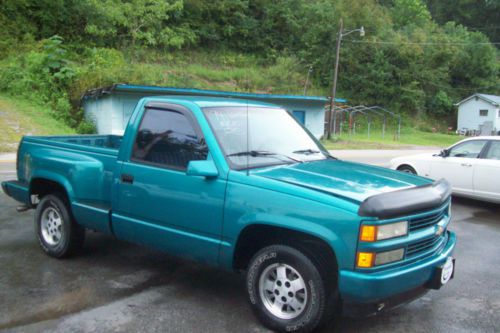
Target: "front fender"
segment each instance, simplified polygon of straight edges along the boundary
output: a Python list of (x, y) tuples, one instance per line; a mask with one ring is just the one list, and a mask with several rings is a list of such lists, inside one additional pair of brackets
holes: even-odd
[(223, 226), (223, 238), (220, 256), (221, 265), (228, 268), (232, 267), (233, 257), (239, 237), (245, 228), (256, 224), (282, 228), (302, 233), (319, 238), (328, 244), (336, 255), (339, 268), (352, 268), (354, 264), (359, 228), (360, 218), (357, 214), (341, 208), (340, 205), (328, 204), (263, 188), (234, 183), (228, 185)]
[(342, 242), (338, 235), (329, 228), (324, 225), (317, 224), (310, 221), (294, 217), (286, 217), (263, 213), (259, 213), (255, 214), (249, 214), (242, 216), (238, 223), (240, 230), (244, 230), (246, 228), (253, 225), (264, 225), (274, 227), (282, 228), (304, 233), (318, 238), (330, 244), (338, 244)]

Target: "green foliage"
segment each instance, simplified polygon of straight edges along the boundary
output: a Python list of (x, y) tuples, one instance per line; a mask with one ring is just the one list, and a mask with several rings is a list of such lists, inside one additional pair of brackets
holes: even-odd
[(414, 24), (421, 27), (429, 24), (431, 20), (431, 16), (425, 4), (420, 0), (394, 0), (394, 4), (393, 11), (394, 22), (397, 28), (404, 27), (409, 24)]
[(69, 55), (63, 44), (63, 39), (57, 35), (36, 44), (33, 49), (28, 52), (19, 55), (13, 54), (2, 62), (0, 69), (0, 90), (8, 91), (38, 102), (50, 104), (53, 108), (55, 117), (64, 120), (71, 126), (75, 126), (79, 120), (74, 118), (72, 112), (72, 108), (67, 97), (67, 91), (75, 75), (72, 63), (68, 59)]
[(0, 23), (0, 89), (51, 106), (55, 117), (76, 128), (84, 121), (78, 104), (85, 90), (121, 82), (246, 91), (301, 93), (308, 68), (312, 65), (312, 92), (323, 94), (330, 89), (339, 21), (343, 19), (345, 32), (364, 26), (366, 33), (364, 39), (354, 33), (345, 36), (342, 42), (337, 96), (348, 98), (350, 104), (378, 104), (412, 116), (450, 118), (454, 115), (452, 103), (474, 92), (499, 93), (499, 53), (482, 31), (494, 30), (497, 23), (492, 17), (498, 12), (498, 2), (464, 0), (456, 1), (412, 0), (212, 0), (1, 0)]
[(92, 121), (85, 119), (81, 121), (76, 128), (77, 132), (83, 134), (96, 134), (97, 131), (96, 126)]
[(496, 0), (425, 0), (433, 17), (438, 23), (443, 24), (452, 21), (468, 27), (472, 30), (481, 32), (488, 36), (491, 41), (500, 42), (500, 27), (499, 25), (500, 1)]
[(194, 41), (196, 35), (184, 24), (176, 25), (172, 23), (172, 17), (178, 14), (183, 8), (182, 0), (132, 0), (128, 1), (122, 0), (88, 0), (88, 4), (93, 10), (93, 15), (89, 16), (85, 31), (89, 34), (99, 39), (101, 43), (106, 45), (121, 46), (130, 44), (132, 48), (141, 45), (152, 47), (168, 47), (179, 48)]
[(0, 109), (2, 113), (0, 120), (0, 152), (15, 152), (18, 144), (23, 135), (56, 135), (75, 134), (75, 131), (63, 122), (54, 118), (51, 113), (51, 108), (37, 103), (28, 102), (20, 99), (17, 95), (9, 96), (4, 94), (0, 94)]
[(429, 109), (431, 114), (439, 116), (445, 116), (451, 113), (453, 106), (453, 102), (451, 98), (443, 91), (438, 91), (435, 96), (431, 99), (430, 104), (428, 109)]

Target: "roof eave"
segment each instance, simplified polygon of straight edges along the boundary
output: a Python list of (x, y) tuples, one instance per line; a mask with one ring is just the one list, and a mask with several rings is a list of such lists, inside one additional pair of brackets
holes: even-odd
[(475, 97), (479, 98), (495, 106), (499, 106), (500, 104), (490, 99), (489, 99), (481, 94), (477, 93), (474, 94), (466, 98), (461, 101), (454, 104), (457, 107)]
[[(317, 96), (287, 95), (271, 94), (246, 93), (230, 92), (214, 90), (208, 90), (189, 88), (163, 87), (157, 86), (151, 86), (133, 85), (125, 83), (118, 83), (111, 86), (87, 90), (82, 97), (82, 100), (88, 97), (98, 97), (105, 94), (110, 94), (114, 91), (135, 92), (149, 92), (153, 94), (172, 93), (181, 95), (200, 96), (206, 96), (247, 99), (267, 99), (274, 100), (278, 99), (293, 100), (310, 101), (328, 103), (331, 99), (327, 97)], [(339, 103), (346, 103), (348, 100), (337, 98), (334, 100)]]

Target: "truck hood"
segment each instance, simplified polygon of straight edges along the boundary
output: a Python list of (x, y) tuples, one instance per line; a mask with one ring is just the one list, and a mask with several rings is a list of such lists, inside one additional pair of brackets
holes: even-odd
[(256, 175), (311, 189), (337, 196), (360, 203), (369, 197), (378, 194), (432, 183), (431, 180), (421, 177), (384, 168), (339, 160), (330, 159), (276, 167), (252, 172)]

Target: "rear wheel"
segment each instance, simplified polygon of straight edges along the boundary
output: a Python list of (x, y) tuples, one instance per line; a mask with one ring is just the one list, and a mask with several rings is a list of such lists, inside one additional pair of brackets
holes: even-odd
[(261, 249), (252, 259), (247, 274), (247, 289), (251, 305), (255, 313), (265, 326), (275, 331), (298, 332), (309, 332), (315, 329), (322, 323), (326, 316), (325, 306), (328, 299), (323, 280), (318, 269), (310, 259), (297, 249), (282, 245), (274, 245)]
[(405, 173), (409, 173), (412, 174), (417, 175), (417, 174), (416, 170), (412, 167), (407, 165), (403, 165), (399, 167), (398, 166), (397, 170)]
[(35, 231), (41, 247), (45, 253), (52, 257), (59, 258), (68, 257), (76, 253), (83, 245), (85, 234), (84, 228), (77, 224), (72, 217), (68, 203), (62, 195), (51, 194), (43, 197), (37, 206), (35, 214)]

